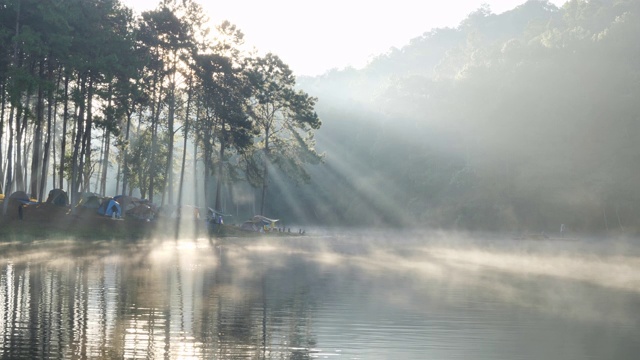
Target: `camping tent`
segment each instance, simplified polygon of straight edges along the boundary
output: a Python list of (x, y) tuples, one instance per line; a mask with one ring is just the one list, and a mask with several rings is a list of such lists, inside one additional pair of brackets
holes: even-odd
[(135, 207), (126, 211), (125, 212), (126, 215), (141, 220), (150, 220), (154, 218), (155, 214), (153, 210), (149, 205), (144, 204), (140, 204)]
[(109, 216), (110, 217), (114, 215), (114, 213), (116, 217), (120, 218), (122, 214), (121, 206), (112, 198), (106, 198), (100, 205), (100, 206), (97, 211), (101, 215)]
[(67, 194), (64, 190), (60, 189), (52, 189), (49, 193), (46, 202), (50, 204), (53, 204), (59, 206), (66, 206), (69, 204), (69, 200)]
[(12, 193), (9, 198), (12, 199), (13, 199), (26, 204), (31, 202), (29, 196), (23, 191), (17, 191), (13, 193)]
[(251, 219), (246, 221), (241, 225), (241, 229), (243, 230), (260, 232), (261, 231), (267, 232), (271, 231), (275, 229), (275, 224), (280, 220), (267, 218), (261, 215), (256, 215)]
[[(90, 192), (80, 192), (75, 194), (74, 203), (77, 206), (81, 205), (85, 207), (90, 207), (92, 206), (87, 206), (84, 204), (87, 204), (89, 200), (90, 199), (94, 197), (100, 199), (100, 198), (99, 194), (94, 193)], [(99, 206), (100, 202), (99, 200), (96, 209), (98, 205)]]
[(119, 203), (125, 213), (141, 204), (142, 202), (141, 200), (135, 197), (123, 195), (118, 195), (113, 198), (113, 199)]
[(81, 206), (84, 208), (94, 209), (98, 209), (101, 205), (101, 201), (99, 197), (95, 196), (89, 196), (89, 197), (82, 199), (80, 203), (79, 202), (79, 206)]

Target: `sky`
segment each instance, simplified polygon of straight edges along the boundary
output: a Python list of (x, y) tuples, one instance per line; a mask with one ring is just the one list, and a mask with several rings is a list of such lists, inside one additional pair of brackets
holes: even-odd
[[(401, 48), (411, 40), (434, 28), (455, 27), (471, 13), (487, 3), (495, 14), (510, 10), (526, 1), (522, 0), (365, 0), (201, 0), (201, 4), (214, 25), (227, 20), (236, 25), (245, 35), (246, 44), (256, 49), (259, 54), (274, 53), (290, 66), (295, 75), (318, 76), (332, 69), (341, 69), (347, 67), (361, 68), (376, 56), (388, 52), (392, 47)], [(122, 0), (124, 4), (138, 12), (154, 9), (160, 0)], [(561, 7), (567, 0), (549, 0), (556, 5)]]

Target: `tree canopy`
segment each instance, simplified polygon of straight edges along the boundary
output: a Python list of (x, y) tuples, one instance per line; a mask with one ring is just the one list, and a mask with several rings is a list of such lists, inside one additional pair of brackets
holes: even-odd
[[(155, 9), (137, 15), (117, 0), (65, 0), (50, 2), (23, 0), (0, 0), (0, 191), (8, 195), (16, 190), (27, 191), (33, 199), (42, 201), (48, 187), (60, 187), (70, 192), (72, 204), (78, 201), (81, 193), (94, 192), (101, 195), (134, 194), (159, 205), (179, 206), (187, 203), (220, 210), (240, 204), (231, 202), (234, 193), (251, 193), (254, 182), (244, 160), (265, 142), (264, 134), (260, 132), (258, 96), (265, 96), (269, 90), (250, 80), (258, 76), (266, 79), (272, 75), (252, 66), (259, 58), (243, 48), (241, 31), (227, 21), (211, 31), (200, 5), (193, 1), (162, 0)], [(287, 117), (296, 120), (297, 126), (311, 131), (300, 124), (310, 124), (316, 130), (320, 123), (313, 109), (315, 103), (312, 97), (298, 90), (294, 93), (295, 79), (290, 73), (287, 85), (290, 94)], [(300, 165), (314, 162), (283, 152), (281, 157)], [(291, 141), (282, 135), (272, 133), (269, 140), (273, 143)], [(247, 209), (255, 201), (243, 199)]]

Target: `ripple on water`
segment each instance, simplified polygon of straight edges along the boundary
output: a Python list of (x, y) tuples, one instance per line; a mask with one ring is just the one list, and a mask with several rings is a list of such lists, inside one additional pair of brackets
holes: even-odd
[[(14, 251), (0, 263), (0, 358), (151, 359), (331, 358), (354, 359), (559, 359), (635, 359), (639, 352), (640, 320), (635, 316), (640, 305), (640, 294), (633, 286), (640, 268), (639, 250), (618, 252), (598, 244), (563, 243), (560, 251), (551, 251), (552, 244), (527, 243), (526, 248), (503, 242), (486, 244), (479, 240), (449, 242), (415, 238), (404, 241), (368, 240), (366, 236), (333, 238), (329, 236), (317, 238), (217, 244), (208, 241), (152, 242), (125, 247), (100, 243), (100, 252), (92, 255), (82, 243), (82, 256), (73, 257), (73, 243), (66, 243), (60, 257), (45, 262), (38, 248), (26, 247)], [(578, 271), (598, 271), (598, 277), (585, 276)]]

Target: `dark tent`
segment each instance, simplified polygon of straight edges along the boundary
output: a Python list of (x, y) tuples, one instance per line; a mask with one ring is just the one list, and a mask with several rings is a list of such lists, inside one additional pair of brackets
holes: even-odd
[(10, 207), (17, 206), (35, 204), (36, 204), (36, 202), (32, 202), (28, 195), (23, 191), (17, 191), (13, 193), (7, 198), (5, 198), (5, 201), (8, 201), (7, 206), (12, 206)]
[(17, 191), (12, 194), (11, 194), (9, 198), (23, 202), (30, 202), (30, 199), (28, 195), (23, 191)]
[(59, 206), (66, 206), (69, 204), (69, 200), (67, 194), (64, 190), (60, 189), (54, 189), (49, 192), (46, 202), (52, 204)]
[(155, 214), (151, 207), (145, 204), (141, 204), (125, 212), (127, 216), (130, 216), (136, 219), (143, 220), (150, 220), (154, 218)]
[(123, 195), (119, 195), (112, 198), (119, 203), (125, 213), (141, 204), (143, 202), (139, 199), (134, 197)]

